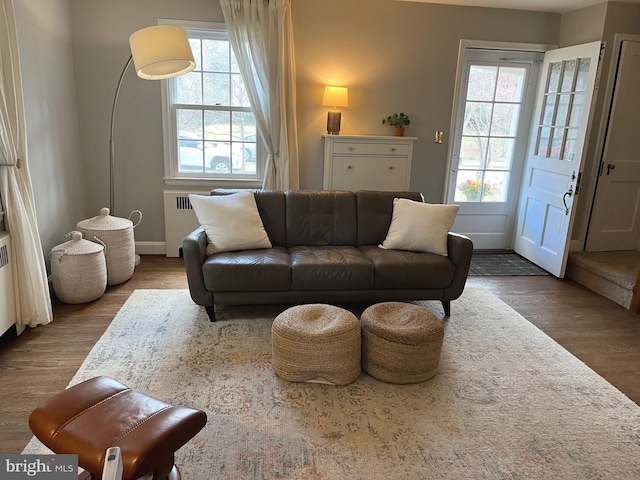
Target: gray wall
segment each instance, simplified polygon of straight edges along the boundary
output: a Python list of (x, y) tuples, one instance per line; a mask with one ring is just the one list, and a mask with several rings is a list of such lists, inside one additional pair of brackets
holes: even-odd
[[(301, 186), (307, 188), (322, 188), (322, 134), (326, 129), (326, 107), (320, 106), (324, 84), (341, 84), (349, 87), (349, 107), (343, 110), (342, 134), (392, 134), (391, 128), (380, 123), (383, 117), (401, 110), (413, 119), (406, 135), (419, 137), (414, 146), (411, 187), (424, 193), (427, 201), (442, 202), (458, 52), (460, 39), (485, 40), (557, 44), (561, 15), (499, 9), (493, 9), (375, 0), (294, 0), (293, 16), (296, 53), (298, 116), (301, 168)], [(445, 131), (445, 143), (435, 144), (433, 140), (436, 129)]]
[(63, 236), (75, 228), (75, 223), (85, 215), (85, 188), (83, 176), (83, 166), (80, 155), (73, 61), (71, 43), (71, 26), (68, 0), (14, 0), (19, 43), (27, 132), (27, 148), (38, 219), (38, 225), (44, 252), (48, 262), (48, 253), (53, 246), (68, 240)]

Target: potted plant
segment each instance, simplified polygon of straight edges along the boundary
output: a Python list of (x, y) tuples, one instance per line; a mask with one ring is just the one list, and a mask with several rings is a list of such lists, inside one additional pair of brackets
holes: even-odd
[(457, 186), (461, 194), (469, 201), (476, 201), (480, 199), (480, 193), (482, 192), (483, 197), (490, 196), (493, 192), (493, 187), (488, 183), (482, 183), (481, 181), (473, 179), (469, 179), (462, 183)]
[(402, 113), (394, 113), (394, 114), (382, 119), (382, 124), (388, 124), (391, 126), (395, 127), (394, 135), (399, 136), (404, 136), (404, 128), (410, 124), (410, 119), (406, 114)]

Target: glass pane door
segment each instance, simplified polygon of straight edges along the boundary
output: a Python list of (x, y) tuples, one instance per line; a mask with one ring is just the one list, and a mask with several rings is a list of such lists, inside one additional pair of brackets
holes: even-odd
[(460, 142), (454, 202), (507, 202), (509, 187), (514, 160), (516, 139), (523, 106), (527, 72), (527, 68), (507, 65), (470, 64), (464, 108), (464, 117)]

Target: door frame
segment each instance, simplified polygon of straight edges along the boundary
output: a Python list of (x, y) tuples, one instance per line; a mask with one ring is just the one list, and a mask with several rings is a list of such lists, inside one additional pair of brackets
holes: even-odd
[[(462, 80), (466, 72), (465, 49), (477, 49), (503, 51), (514, 51), (530, 53), (544, 53), (558, 48), (557, 45), (523, 43), (492, 41), (461, 39), (459, 45), (456, 74), (454, 86), (454, 95), (452, 105), (451, 121), (448, 138), (447, 157), (442, 202), (446, 203), (450, 195), (456, 192), (451, 192), (452, 178), (458, 166), (454, 158), (457, 123), (457, 113), (462, 100), (461, 96)], [(513, 184), (518, 186), (518, 191), (510, 194), (516, 203), (516, 210), (519, 196), (519, 190), (522, 178), (518, 178)], [(535, 79), (535, 87), (532, 94), (535, 96), (541, 72), (537, 72), (539, 77)], [(523, 168), (520, 168), (520, 177), (522, 176)], [(513, 247), (513, 234), (510, 246)], [(524, 141), (528, 146), (528, 137)], [(512, 234), (515, 228), (515, 223), (512, 228)], [(531, 132), (529, 127), (526, 132)]]
[(618, 68), (621, 56), (622, 45), (624, 41), (640, 42), (640, 35), (615, 33), (611, 51), (611, 58), (607, 66), (608, 70), (605, 92), (603, 98), (603, 106), (598, 125), (598, 133), (595, 146), (593, 163), (590, 168), (590, 174), (586, 185), (582, 184), (583, 198), (585, 202), (580, 223), (581, 227), (579, 238), (572, 240), (570, 250), (581, 251), (585, 249), (595, 199), (599, 169), (603, 159), (608, 130), (608, 121), (613, 105), (613, 99)]

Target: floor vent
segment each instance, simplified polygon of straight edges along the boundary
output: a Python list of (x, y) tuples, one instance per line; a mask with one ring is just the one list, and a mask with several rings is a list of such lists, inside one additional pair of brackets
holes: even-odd
[(205, 196), (209, 192), (177, 191), (173, 191), (165, 190), (164, 195), (165, 235), (166, 257), (179, 257), (181, 252), (182, 245), (184, 237), (197, 228), (199, 225), (188, 196), (191, 193), (204, 194)]

